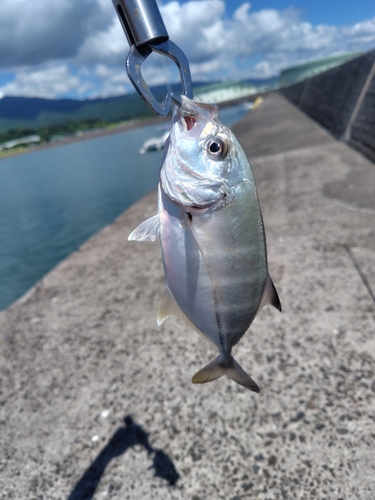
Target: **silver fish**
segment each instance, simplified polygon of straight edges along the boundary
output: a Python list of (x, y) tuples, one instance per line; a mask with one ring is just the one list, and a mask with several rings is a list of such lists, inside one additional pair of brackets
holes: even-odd
[(262, 217), (252, 171), (246, 156), (233, 133), (220, 122), (217, 106), (195, 102), (183, 96), (181, 107), (175, 109), (171, 132), (163, 153), (158, 191), (158, 214), (145, 221), (131, 233), (128, 240), (147, 241), (160, 240), (166, 287), (158, 311), (157, 319), (159, 326), (168, 316), (174, 316), (183, 320), (208, 341), (217, 346), (220, 354), (192, 377), (192, 383), (205, 383), (225, 375), (252, 391), (259, 392), (259, 387), (234, 359), (231, 354), (232, 348), (244, 335), (259, 310), (268, 303), (281, 310), (281, 305), (274, 285), (268, 272), (265, 236)]

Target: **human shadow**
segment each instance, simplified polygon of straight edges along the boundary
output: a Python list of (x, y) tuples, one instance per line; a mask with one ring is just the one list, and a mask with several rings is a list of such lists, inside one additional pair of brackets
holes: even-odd
[(114, 458), (123, 454), (130, 448), (136, 445), (140, 445), (144, 447), (149, 455), (153, 455), (151, 468), (153, 468), (155, 473), (155, 477), (160, 477), (167, 480), (170, 486), (174, 486), (180, 477), (172, 461), (166, 453), (159, 449), (154, 449), (148, 441), (148, 435), (141, 426), (135, 423), (130, 415), (124, 418), (125, 426), (120, 427), (114, 434), (109, 441), (77, 483), (67, 500), (91, 500), (95, 492), (109, 462)]

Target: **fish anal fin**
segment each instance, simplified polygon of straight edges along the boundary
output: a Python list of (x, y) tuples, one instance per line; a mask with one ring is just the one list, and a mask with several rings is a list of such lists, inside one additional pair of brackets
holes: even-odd
[(258, 312), (266, 305), (272, 305), (281, 312), (282, 309), (279, 297), (274, 284), (269, 274), (268, 273), (264, 285), (263, 294), (258, 308)]
[(195, 374), (192, 379), (192, 383), (206, 383), (217, 379), (224, 375), (226, 375), (237, 383), (250, 390), (259, 393), (260, 391), (258, 386), (254, 381), (242, 368), (235, 359), (231, 356), (227, 362), (221, 354)]
[(128, 239), (130, 241), (155, 241), (160, 238), (159, 231), (159, 216), (155, 215), (141, 223), (129, 236)]
[(214, 346), (215, 344), (198, 329), (192, 322), (184, 313), (180, 308), (170, 291), (166, 285), (165, 290), (160, 302), (157, 314), (157, 323), (159, 327), (163, 323), (165, 319), (172, 316), (182, 320), (186, 324), (197, 332), (203, 339), (209, 343)]

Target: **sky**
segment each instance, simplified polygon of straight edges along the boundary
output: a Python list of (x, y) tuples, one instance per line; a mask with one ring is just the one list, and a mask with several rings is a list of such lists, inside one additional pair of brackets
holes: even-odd
[[(194, 81), (235, 81), (251, 78), (265, 78), (278, 75), (281, 70), (305, 62), (338, 54), (375, 49), (375, 0), (369, 0), (313, 0), (255, 0), (251, 3), (241, 0), (159, 0), (158, 4), (170, 38), (183, 50), (188, 59)], [(111, 0), (0, 0), (0, 97), (12, 95), (16, 96), (81, 99), (114, 96), (134, 91), (125, 71), (125, 62), (129, 47)], [(144, 77), (149, 86), (177, 80), (176, 66), (166, 58), (153, 53), (142, 66)]]

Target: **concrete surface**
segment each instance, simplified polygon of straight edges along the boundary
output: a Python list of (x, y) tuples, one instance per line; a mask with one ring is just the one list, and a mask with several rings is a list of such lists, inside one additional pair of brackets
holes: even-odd
[(267, 232), (270, 270), (283, 304), (283, 314), (270, 307), (264, 309), (235, 349), (235, 357), (261, 387), (259, 396), (224, 378), (200, 387), (190, 384), (191, 376), (216, 354), (195, 332), (176, 319), (168, 319), (160, 329), (156, 325), (156, 311), (164, 286), (158, 244), (126, 242), (131, 229), (156, 211), (155, 191), (136, 204), (48, 274), (24, 297), (0, 315), (0, 499), (202, 499), (375, 499), (375, 206), (375, 166), (358, 153), (331, 137), (278, 94), (273, 94), (256, 110), (250, 113), (233, 128), (253, 162)]

